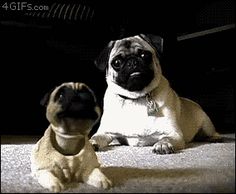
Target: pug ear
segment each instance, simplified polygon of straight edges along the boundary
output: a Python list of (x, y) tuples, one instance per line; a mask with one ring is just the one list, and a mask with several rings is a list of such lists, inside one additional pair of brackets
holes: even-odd
[(106, 69), (108, 65), (108, 61), (109, 59), (110, 53), (114, 45), (115, 41), (110, 41), (108, 45), (103, 49), (99, 55), (95, 60), (94, 62), (96, 67), (100, 70), (102, 71), (106, 71), (104, 70)]
[(46, 106), (48, 105), (51, 93), (52, 93), (55, 88), (52, 89), (44, 95), (44, 96), (40, 101), (40, 105), (47, 107)]
[(140, 35), (141, 39), (142, 38), (146, 41), (152, 46), (155, 48), (159, 56), (160, 55), (163, 53), (163, 41), (164, 41), (162, 37), (156, 35), (150, 34), (145, 34), (147, 35), (141, 34)]

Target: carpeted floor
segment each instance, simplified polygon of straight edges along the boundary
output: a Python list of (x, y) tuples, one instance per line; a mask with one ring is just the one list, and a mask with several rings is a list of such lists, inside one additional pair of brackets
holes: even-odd
[[(151, 152), (151, 147), (142, 147), (114, 146), (104, 151), (97, 152), (98, 157), (102, 165), (102, 171), (114, 182), (114, 187), (108, 190), (97, 189), (82, 183), (76, 184), (71, 184), (69, 189), (64, 192), (73, 193), (126, 193), (130, 192), (135, 193), (235, 193), (235, 134), (225, 134), (226, 140), (222, 143), (201, 143), (197, 142), (189, 144), (187, 148), (178, 153), (167, 155), (156, 155)], [(30, 175), (30, 162), (29, 158), (32, 147), (38, 138), (28, 137), (17, 137), (1, 136), (1, 193), (46, 193), (48, 191), (41, 187)]]

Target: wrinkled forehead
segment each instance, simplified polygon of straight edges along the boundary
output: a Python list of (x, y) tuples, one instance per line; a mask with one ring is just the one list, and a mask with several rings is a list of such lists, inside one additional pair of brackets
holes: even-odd
[(112, 58), (117, 55), (119, 54), (124, 55), (126, 55), (137, 52), (138, 49), (144, 49), (151, 51), (151, 52), (154, 51), (151, 45), (139, 36), (132, 36), (134, 37), (129, 37), (124, 39), (118, 40), (116, 41), (112, 50), (111, 49), (110, 57)]
[(67, 83), (63, 83), (59, 86), (57, 86), (53, 92), (55, 94), (60, 90), (61, 90), (65, 89), (69, 91), (69, 90), (73, 91), (71, 90), (82, 90), (83, 87), (88, 89), (90, 92), (91, 90), (86, 84), (78, 82), (65, 82)]

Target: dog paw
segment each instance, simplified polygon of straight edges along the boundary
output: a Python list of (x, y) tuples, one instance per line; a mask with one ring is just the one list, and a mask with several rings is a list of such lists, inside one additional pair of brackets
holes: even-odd
[(154, 144), (153, 149), (153, 153), (160, 154), (169, 154), (174, 153), (174, 148), (172, 144), (168, 141), (159, 141), (161, 142), (156, 142), (158, 143)]
[(65, 189), (63, 185), (60, 183), (56, 183), (52, 185), (51, 186), (49, 189), (51, 191), (55, 193), (57, 193), (63, 191)]
[(88, 184), (98, 188), (108, 189), (112, 186), (112, 182), (100, 171), (101, 170), (97, 168), (92, 171), (92, 172), (89, 176), (86, 182)]
[(55, 193), (63, 191), (65, 188), (65, 187), (60, 180), (49, 171), (45, 170), (42, 170), (38, 172), (38, 180), (41, 185), (42, 186), (47, 189), (51, 191), (52, 192), (57, 192)]
[(98, 184), (96, 184), (98, 188), (108, 189), (112, 187), (112, 183), (108, 178), (104, 176), (104, 177), (101, 178), (97, 183)]
[(48, 187), (49, 190), (56, 193), (63, 191), (65, 188), (65, 186), (60, 182), (62, 181), (60, 181), (56, 178), (57, 179), (53, 179), (49, 182)]

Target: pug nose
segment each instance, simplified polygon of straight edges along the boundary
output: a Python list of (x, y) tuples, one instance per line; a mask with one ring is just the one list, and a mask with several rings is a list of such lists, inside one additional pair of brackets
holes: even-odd
[(127, 63), (128, 67), (131, 68), (136, 68), (138, 64), (138, 60), (134, 58), (132, 58), (128, 60)]
[(81, 87), (80, 89), (74, 91), (74, 97), (78, 99), (80, 98), (83, 93), (89, 93), (89, 92), (85, 87)]
[(95, 100), (92, 93), (86, 86), (83, 86), (79, 89), (74, 91), (74, 94), (73, 101), (90, 102), (89, 103), (93, 104)]
[(81, 91), (77, 90), (75, 91), (74, 92), (74, 97), (79, 97), (80, 96), (80, 92)]

